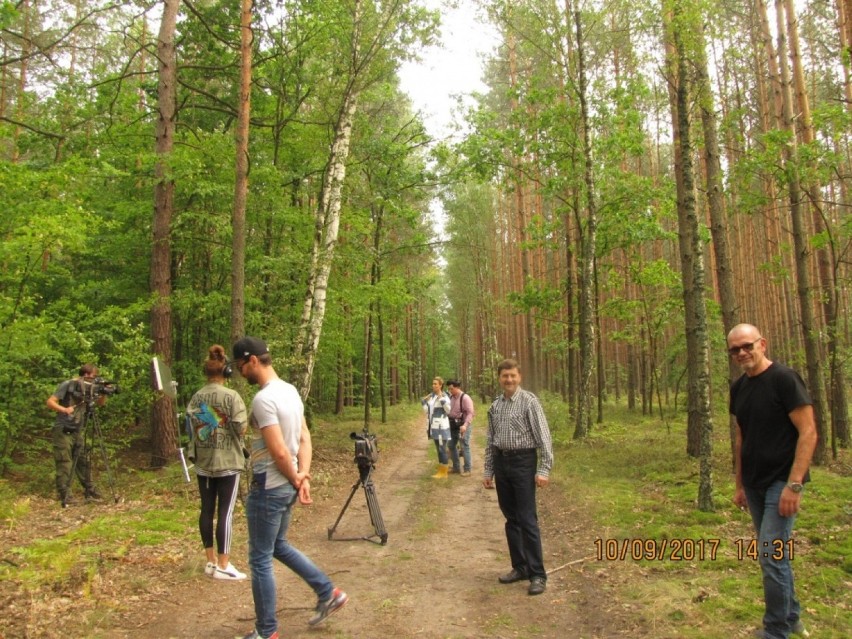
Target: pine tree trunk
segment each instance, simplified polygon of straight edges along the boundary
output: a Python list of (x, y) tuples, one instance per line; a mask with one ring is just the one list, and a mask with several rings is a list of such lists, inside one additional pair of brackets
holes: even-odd
[[(154, 354), (165, 364), (170, 365), (172, 356), (171, 341), (172, 324), (170, 299), (171, 295), (171, 246), (170, 227), (173, 214), (174, 184), (169, 167), (174, 140), (176, 113), (176, 89), (177, 79), (175, 45), (174, 38), (179, 4), (179, 0), (164, 0), (164, 9), (158, 39), (158, 118), (156, 126), (156, 151), (153, 234), (151, 265), (151, 290), (155, 298), (151, 313), (151, 330)], [(152, 405), (152, 443), (151, 466), (157, 469), (165, 466), (170, 456), (174, 455), (178, 447), (176, 419), (174, 404), (169, 395), (160, 393)]]
[[(703, 43), (697, 50), (695, 65), (697, 75), (696, 82), (704, 138), (705, 172), (707, 197), (711, 223), (710, 227), (715, 257), (715, 267), (717, 279), (723, 327), (726, 336), (737, 322), (736, 313), (737, 304), (734, 290), (732, 261), (727, 235), (727, 227), (724, 203), (721, 166), (714, 102), (707, 69), (707, 62)], [(732, 469), (734, 461), (734, 453), (736, 421), (734, 417), (729, 416), (729, 429)], [(733, 382), (741, 373), (732, 358), (727, 358), (729, 381)], [(704, 42), (702, 27), (701, 41)]]
[(812, 397), (818, 436), (818, 440), (813, 459), (815, 464), (825, 463), (825, 450), (826, 437), (823, 387), (819, 361), (820, 357), (811, 297), (809, 269), (809, 251), (802, 209), (802, 190), (798, 166), (799, 162), (793, 113), (790, 73), (787, 61), (787, 42), (784, 18), (784, 5), (782, 0), (776, 0), (775, 4), (778, 33), (778, 54), (782, 85), (782, 125), (790, 134), (790, 139), (784, 153), (784, 167), (787, 174), (791, 221), (795, 252), (796, 280), (802, 331), (804, 341), (809, 389)]
[(596, 247), (597, 219), (593, 178), (588, 109), (586, 101), (586, 78), (582, 24), (580, 11), (575, 11), (574, 16), (577, 35), (578, 91), (581, 113), (581, 121), (583, 145), (586, 220), (585, 228), (580, 229), (581, 246), (580, 311), (580, 373), (578, 406), (573, 439), (585, 438), (591, 431), (592, 424), (591, 411), (591, 390), (595, 366), (594, 352), (595, 340), (594, 295), (594, 263)]
[(232, 220), (231, 325), (231, 342), (235, 342), (245, 334), (245, 261), (246, 239), (246, 212), (248, 188), (249, 155), (249, 130), (251, 107), (252, 49), (253, 36), (252, 25), (252, 0), (241, 0), (241, 48), (240, 99), (238, 107), (238, 118), (235, 136), (235, 185)]

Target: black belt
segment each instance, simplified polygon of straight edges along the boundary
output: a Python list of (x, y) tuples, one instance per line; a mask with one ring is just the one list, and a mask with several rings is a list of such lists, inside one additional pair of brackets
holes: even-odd
[(520, 455), (535, 452), (536, 448), (512, 449), (505, 449), (493, 448), (494, 454), (498, 456), (507, 457)]

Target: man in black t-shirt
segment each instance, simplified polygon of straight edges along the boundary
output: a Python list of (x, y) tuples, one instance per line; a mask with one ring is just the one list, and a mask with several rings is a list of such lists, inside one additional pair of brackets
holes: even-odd
[(756, 530), (755, 549), (762, 569), (765, 605), (763, 627), (756, 636), (766, 639), (786, 639), (792, 634), (806, 634), (800, 616), (800, 605), (795, 595), (794, 582), (790, 559), (793, 552), (792, 528), (799, 509), (805, 484), (809, 479), (808, 469), (818, 440), (812, 403), (802, 378), (795, 371), (766, 357), (766, 340), (757, 328), (748, 324), (739, 324), (727, 336), (728, 352), (745, 373), (731, 385), (730, 412), (736, 417), (735, 460), (736, 489), (733, 500), (741, 509), (748, 508)]

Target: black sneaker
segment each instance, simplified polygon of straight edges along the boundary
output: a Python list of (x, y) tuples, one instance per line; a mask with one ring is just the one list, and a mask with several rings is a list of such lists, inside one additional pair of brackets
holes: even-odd
[(348, 600), (348, 595), (337, 587), (332, 591), (332, 595), (327, 601), (317, 603), (315, 614), (309, 621), (309, 625), (314, 626), (320, 623), (326, 619), (332, 614), (344, 606)]
[(86, 490), (84, 495), (87, 502), (99, 502), (103, 501), (102, 495), (95, 488), (91, 488)]

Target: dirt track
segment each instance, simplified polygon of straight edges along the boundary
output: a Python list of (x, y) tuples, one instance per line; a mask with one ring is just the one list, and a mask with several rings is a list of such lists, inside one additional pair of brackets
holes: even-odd
[[(583, 530), (582, 516), (566, 509), (557, 498), (556, 488), (540, 491), (540, 509), (548, 570), (566, 566), (550, 574), (548, 592), (536, 598), (526, 595), (526, 584), (500, 585), (495, 577), (510, 568), (496, 493), (481, 486), (481, 429), (475, 432), (474, 474), (470, 477), (452, 476), (445, 481), (431, 480), (434, 455), (418, 421), (408, 424), (409, 440), (394, 457), (382, 453), (374, 475), (379, 502), (389, 538), (386, 545), (363, 540), (337, 541), (340, 537), (374, 534), (363, 491), (359, 488), (331, 541), (326, 530), (335, 521), (358, 475), (353, 463), (352, 481), (298, 514), (291, 529), (291, 541), (321, 565), (350, 596), (350, 604), (318, 628), (309, 628), (306, 622), (316, 601), (307, 586), (281, 565), (276, 565), (279, 587), (279, 622), (282, 637), (347, 637), (365, 639), (384, 637), (566, 637), (598, 637), (641, 636), (615, 605), (607, 605), (605, 580), (594, 563), (587, 573), (581, 560), (591, 546)], [(135, 610), (127, 620), (128, 624), (112, 636), (133, 639), (159, 637), (181, 639), (231, 639), (249, 631), (254, 623), (250, 583), (218, 583), (200, 576), (177, 592), (163, 593), (158, 605)], [(234, 551), (235, 564), (245, 567), (244, 551)], [(584, 538), (579, 548), (571, 541)]]
[[(316, 601), (308, 587), (280, 564), (276, 564), (281, 638), (328, 637), (360, 639), (419, 637), (440, 638), (579, 638), (588, 639), (649, 636), (647, 629), (637, 625), (641, 617), (611, 597), (619, 570), (590, 560), (598, 533), (553, 484), (539, 493), (539, 515), (542, 526), (546, 566), (550, 572), (547, 593), (536, 597), (526, 595), (526, 582), (501, 586), (496, 577), (510, 568), (496, 493), (481, 486), (482, 428), (474, 429), (474, 470), (472, 476), (433, 480), (435, 453), (418, 419), (394, 427), (406, 429), (407, 441), (390, 452), (382, 451), (374, 476), (380, 506), (389, 537), (385, 545), (363, 540), (341, 541), (337, 538), (374, 534), (362, 489), (358, 490), (331, 541), (327, 529), (334, 522), (359, 475), (355, 464), (331, 470), (352, 475), (330, 479), (319, 452), (314, 461), (314, 506), (297, 508), (289, 539), (316, 561), (350, 596), (349, 605), (315, 629), (306, 625)], [(113, 566), (103, 577), (96, 575), (91, 594), (83, 599), (59, 593), (26, 602), (10, 592), (4, 598), (12, 607), (7, 628), (20, 628), (4, 639), (54, 638), (97, 639), (234, 639), (252, 630), (254, 617), (250, 582), (219, 582), (203, 576), (202, 550), (178, 540), (171, 548), (131, 545), (121, 557), (103, 558)], [(103, 507), (137, 513), (141, 504), (127, 503), (57, 510), (54, 502), (40, 504), (54, 520), (38, 518), (44, 529), (28, 532), (51, 538), (96, 517)], [(245, 515), (241, 506), (236, 513), (232, 562), (247, 572)]]

